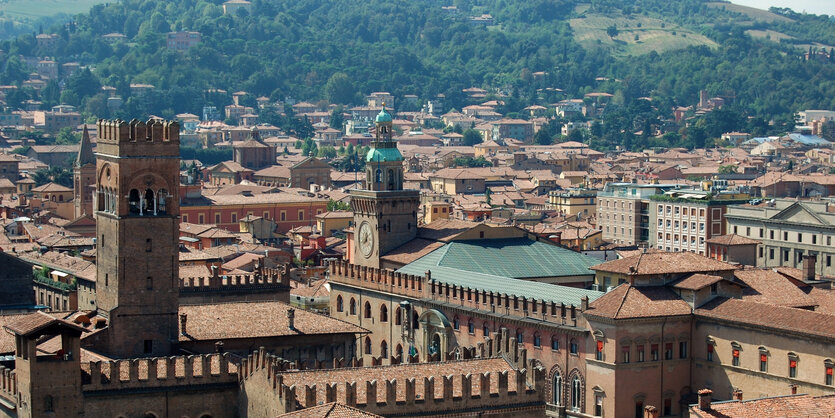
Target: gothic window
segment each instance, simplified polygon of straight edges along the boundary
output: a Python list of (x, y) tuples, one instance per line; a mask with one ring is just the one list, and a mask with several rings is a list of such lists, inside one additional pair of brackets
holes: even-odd
[(366, 337), (365, 341), (365, 345), (364, 350), (365, 354), (372, 354), (371, 344), (371, 340), (370, 337)]
[(375, 172), (375, 183), (381, 183), (381, 179), (382, 171), (379, 169), (378, 168)]
[(382, 341), (381, 343), (380, 350), (380, 356), (383, 358), (387, 358), (389, 357), (388, 348), (386, 341)]
[(154, 196), (154, 192), (150, 189), (146, 189), (144, 197), (144, 210), (146, 215), (150, 215), (150, 214), (154, 213), (154, 207), (155, 209), (154, 202), (155, 204)]
[(140, 211), (140, 200), (139, 191), (136, 189), (131, 189), (129, 193), (129, 212), (132, 214), (138, 214)]
[(343, 310), (343, 299), (341, 295), (338, 295), (336, 301), (336, 308), (337, 312), (342, 312)]
[(364, 317), (368, 319), (371, 319), (372, 316), (371, 311), (371, 306), (369, 302), (366, 302), (364, 306)]
[(552, 403), (555, 405), (561, 405), (562, 393), (562, 381), (561, 376), (559, 372), (555, 372), (552, 381)]
[(402, 323), (402, 313), (400, 308), (398, 306), (395, 311), (395, 325), (401, 325)]
[(356, 302), (354, 298), (351, 298), (350, 302), (349, 303), (349, 314), (352, 315), (356, 315)]
[(388, 309), (385, 305), (381, 305), (380, 312), (380, 321), (383, 322), (388, 322)]
[(394, 190), (394, 182), (395, 184), (394, 171), (391, 169), (389, 169), (387, 178), (388, 184), (388, 190)]
[(158, 211), (159, 214), (165, 214), (167, 209), (166, 202), (168, 196), (168, 192), (164, 189), (160, 189), (157, 194), (157, 199), (158, 199), (157, 203)]
[(579, 411), (581, 406), (581, 400), (582, 396), (581, 395), (582, 388), (581, 383), (579, 377), (575, 375), (572, 380), (571, 389), (571, 408), (575, 411)]

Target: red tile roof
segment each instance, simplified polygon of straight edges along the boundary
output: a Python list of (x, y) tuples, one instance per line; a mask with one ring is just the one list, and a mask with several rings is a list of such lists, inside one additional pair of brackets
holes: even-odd
[(760, 241), (759, 241), (742, 236), (734, 234), (723, 235), (714, 237), (707, 240), (706, 242), (710, 244), (716, 244), (729, 246), (738, 245), (753, 245), (760, 244)]
[(735, 299), (730, 299), (719, 297), (695, 310), (695, 314), (700, 317), (758, 326), (774, 330), (826, 338), (835, 339), (835, 316), (823, 313), (794, 308)]
[(696, 406), (690, 407), (691, 417), (721, 417), (725, 418), (744, 417), (819, 417), (835, 415), (835, 395), (818, 396), (804, 395), (791, 395), (786, 396), (737, 401), (713, 402), (709, 411), (702, 411)]
[(817, 302), (788, 278), (781, 274), (771, 269), (747, 268), (743, 270), (739, 270), (734, 273), (735, 277), (748, 286), (743, 292), (743, 299), (756, 302), (772, 304), (791, 307), (808, 307), (817, 305)]
[(280, 415), (279, 418), (342, 418), (365, 417), (381, 417), (378, 415), (370, 413), (339, 403), (336, 402), (312, 407)]
[(591, 267), (592, 270), (635, 275), (651, 275), (708, 272), (729, 271), (736, 270), (736, 266), (690, 252), (647, 252), (616, 260), (609, 261)]
[(718, 282), (725, 279), (719, 276), (703, 274), (699, 273), (700, 274), (695, 274), (685, 278), (672, 285), (675, 288), (690, 290), (698, 290)]
[(665, 287), (636, 287), (626, 283), (620, 285), (613, 290), (598, 298), (589, 305), (589, 309), (584, 312), (585, 315), (614, 319), (647, 318), (668, 316), (687, 315), (692, 312), (690, 306), (671, 290)]

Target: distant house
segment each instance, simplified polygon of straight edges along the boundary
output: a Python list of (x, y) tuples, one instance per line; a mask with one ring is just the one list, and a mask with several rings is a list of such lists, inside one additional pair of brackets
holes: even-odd
[(251, 12), (251, 2), (246, 0), (230, 0), (223, 3), (224, 14), (236, 14), (239, 9), (242, 9), (249, 13)]
[(181, 51), (187, 50), (199, 44), (201, 40), (201, 32), (191, 32), (181, 31), (179, 32), (169, 32), (167, 35), (167, 47), (170, 49)]

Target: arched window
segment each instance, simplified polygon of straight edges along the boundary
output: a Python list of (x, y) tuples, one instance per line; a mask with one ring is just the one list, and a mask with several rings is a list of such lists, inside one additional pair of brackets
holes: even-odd
[(160, 189), (157, 193), (157, 210), (158, 214), (165, 214), (167, 209), (167, 204), (168, 193), (166, 189)]
[(375, 183), (379, 183), (381, 182), (381, 178), (382, 172), (380, 169), (376, 169), (375, 174)]
[(336, 301), (336, 308), (337, 312), (343, 312), (343, 299), (341, 295), (338, 295)]
[(551, 341), (551, 349), (554, 350), (559, 350), (560, 348), (560, 341), (558, 337), (559, 336), (553, 335)]
[(356, 302), (354, 298), (353, 297), (350, 299), (349, 306), (349, 314), (352, 315), (356, 315)]
[(394, 176), (394, 171), (391, 169), (389, 169), (387, 175), (388, 173), (387, 180), (388, 186), (388, 190), (394, 190), (394, 185), (395, 181)]
[(364, 346), (365, 344), (364, 350), (365, 354), (372, 354), (371, 344), (371, 340), (370, 337), (366, 337)]
[(539, 333), (537, 331), (534, 335), (533, 340), (534, 347), (539, 348), (541, 347), (541, 337)]
[(482, 328), (484, 338), (485, 337), (489, 337), (490, 332), (489, 323), (485, 322)]
[(402, 359), (403, 353), (403, 348), (401, 344), (398, 344), (396, 347), (395, 355), (398, 359)]
[(579, 351), (578, 345), (575, 338), (574, 340), (573, 337), (570, 341), (570, 353), (573, 354), (578, 354), (578, 349)]
[(402, 312), (400, 308), (401, 307), (397, 307), (395, 311), (395, 316), (394, 321), (395, 319), (395, 325), (401, 325), (402, 323)]
[(552, 403), (555, 405), (561, 405), (562, 399), (562, 379), (560, 374), (557, 370), (554, 374), (552, 381)]
[(154, 213), (155, 205), (155, 200), (154, 193), (150, 188), (146, 190), (144, 196), (144, 210), (145, 214), (150, 214)]
[(105, 207), (105, 202), (104, 193), (103, 189), (98, 189), (97, 192), (96, 204), (98, 212), (99, 211), (104, 211), (106, 206)]
[(370, 319), (372, 316), (371, 306), (369, 302), (366, 302), (364, 306), (364, 316), (365, 318)]
[(412, 325), (414, 330), (420, 329), (419, 328), (419, 316), (416, 311), (413, 311), (412, 314)]
[(385, 305), (381, 305), (380, 310), (380, 321), (383, 322), (388, 322), (388, 309)]
[(524, 340), (524, 334), (522, 329), (517, 329), (516, 334), (516, 343), (519, 344), (523, 344)]
[(468, 322), (468, 331), (470, 334), (474, 334), (475, 326), (474, 327), (474, 322), (470, 319)]
[(158, 415), (152, 412), (146, 412), (143, 416), (143, 418), (158, 418)]
[(457, 316), (453, 318), (453, 329), (455, 330), (459, 330), (460, 324), (460, 322)]
[(571, 387), (571, 408), (575, 411), (579, 411), (581, 406), (582, 390), (581, 382), (578, 376), (575, 375), (572, 380)]
[(388, 358), (389, 356), (387, 343), (384, 339), (381, 343), (380, 348), (380, 356), (383, 358)]
[(132, 214), (138, 214), (140, 211), (140, 200), (139, 191), (136, 189), (131, 189), (129, 193), (129, 212)]

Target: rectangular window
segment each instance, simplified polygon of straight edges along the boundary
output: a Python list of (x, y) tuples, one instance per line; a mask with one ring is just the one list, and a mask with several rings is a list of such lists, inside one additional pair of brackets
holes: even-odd
[(665, 346), (665, 359), (670, 361), (673, 357), (673, 343), (666, 343)]
[(707, 361), (713, 361), (714, 347), (712, 344), (708, 344), (707, 347)]
[(298, 213), (298, 220), (304, 220), (304, 212), (303, 210), (299, 210)]
[(630, 347), (628, 346), (623, 346), (622, 349), (622, 362), (625, 363), (629, 363), (630, 361)]
[(152, 241), (149, 237), (147, 240), (146, 238), (146, 252), (152, 252)]
[(783, 232), (783, 241), (788, 241), (788, 232)]
[(764, 238), (764, 230), (763, 228), (759, 228), (759, 236), (760, 238)]
[(201, 213), (198, 217), (198, 222), (199, 224), (203, 224), (205, 223), (204, 219), (204, 215), (202, 214)]
[(825, 372), (825, 384), (830, 386), (833, 385), (833, 367), (829, 366), (827, 366)]
[(149, 354), (153, 352), (153, 340), (144, 340), (144, 352), (145, 354)]
[(767, 354), (761, 353), (760, 356), (760, 371), (762, 372), (766, 372), (767, 370)]
[(236, 213), (232, 213), (231, 216), (231, 222), (233, 223), (237, 222), (237, 215)]
[(637, 345), (637, 361), (640, 362), (644, 362), (645, 360), (645, 354), (644, 345)]
[(596, 359), (602, 361), (603, 359), (603, 349), (604, 345), (603, 341), (597, 341), (596, 354)]
[(651, 344), (651, 361), (658, 361), (659, 359), (659, 345), (657, 344)]
[(182, 222), (187, 223), (188, 221), (188, 215), (184, 215), (186, 214), (182, 215)]
[(769, 231), (769, 239), (774, 240), (774, 231), (772, 230), (773, 231)]
[(803, 241), (803, 237), (802, 233), (798, 233), (797, 236), (797, 241), (798, 243), (802, 243)]
[(817, 235), (812, 235), (812, 244), (816, 244), (817, 242)]
[(595, 416), (602, 417), (603, 415), (603, 396), (599, 394), (595, 394)]
[(774, 260), (774, 249), (772, 248), (773, 249), (769, 249), (769, 258), (770, 260)]
[(283, 209), (280, 213), (280, 221), (286, 221), (286, 211), (283, 211)]
[(263, 211), (263, 218), (265, 219), (269, 219), (269, 212), (265, 211), (264, 213)]
[(740, 364), (740, 359), (739, 357), (740, 353), (739, 349), (733, 349), (732, 352), (732, 365), (735, 366), (739, 366)]
[(679, 345), (679, 358), (682, 359), (686, 359), (687, 357), (687, 342), (680, 342)]
[(797, 376), (797, 360), (793, 359), (789, 359), (789, 377), (794, 378), (798, 377)]
[(668, 416), (672, 415), (672, 399), (670, 398), (666, 398), (665, 400), (664, 398), (663, 414), (664, 416)]
[(215, 216), (215, 224), (220, 224), (221, 222), (221, 215), (220, 213), (216, 213)]

